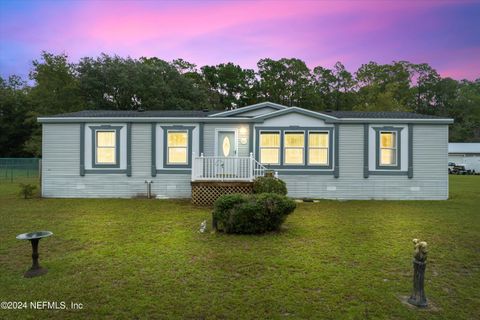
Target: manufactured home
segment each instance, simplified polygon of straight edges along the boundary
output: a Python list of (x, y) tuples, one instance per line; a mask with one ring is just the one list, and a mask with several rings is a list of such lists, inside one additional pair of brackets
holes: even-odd
[(148, 187), (157, 198), (190, 198), (196, 185), (235, 186), (251, 183), (255, 177), (264, 175), (270, 169), (287, 184), (289, 196), (297, 198), (330, 199), (429, 199), (442, 200), (448, 198), (448, 126), (454, 120), (440, 117), (403, 112), (314, 111), (266, 102), (227, 111), (83, 111), (38, 118), (43, 128), (42, 197), (93, 198), (137, 197), (145, 195)]

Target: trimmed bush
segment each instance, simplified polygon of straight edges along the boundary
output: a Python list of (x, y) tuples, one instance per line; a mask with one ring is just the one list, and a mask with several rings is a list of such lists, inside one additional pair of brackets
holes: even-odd
[(284, 196), (273, 193), (265, 193), (258, 195), (247, 195), (237, 194), (221, 196), (214, 204), (213, 218), (214, 224), (218, 230), (228, 233), (249, 234), (257, 234), (271, 231), (278, 230), (288, 215), (294, 211), (296, 207), (296, 203), (292, 200)]
[(268, 193), (274, 193), (282, 195), (287, 195), (287, 190), (286, 185), (284, 181), (274, 177), (268, 176), (263, 177), (259, 177), (254, 180), (253, 187), (253, 191), (255, 194)]

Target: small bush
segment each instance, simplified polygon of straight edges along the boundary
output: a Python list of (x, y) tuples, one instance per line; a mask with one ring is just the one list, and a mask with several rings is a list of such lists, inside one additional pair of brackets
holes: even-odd
[(296, 205), (294, 201), (284, 196), (273, 193), (266, 193), (258, 195), (243, 195), (239, 194), (225, 195), (216, 200), (214, 205), (213, 218), (217, 229), (227, 233), (250, 234), (255, 234), (278, 230), (288, 215), (294, 211)]
[(37, 187), (35, 185), (29, 184), (25, 184), (21, 183), (19, 184), (20, 190), (20, 196), (24, 197), (24, 199), (32, 198)]
[(274, 177), (264, 176), (266, 177), (259, 177), (254, 180), (253, 187), (253, 191), (255, 194), (268, 193), (274, 193), (282, 195), (286, 195), (287, 194), (287, 190), (286, 185), (284, 181)]

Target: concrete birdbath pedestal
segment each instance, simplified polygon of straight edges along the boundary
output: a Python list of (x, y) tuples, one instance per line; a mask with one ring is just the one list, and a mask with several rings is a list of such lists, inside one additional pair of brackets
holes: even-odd
[(48, 270), (40, 266), (38, 260), (39, 256), (38, 251), (38, 245), (41, 238), (45, 238), (54, 234), (49, 231), (39, 231), (35, 232), (20, 234), (15, 237), (20, 240), (30, 240), (32, 247), (32, 265), (30, 269), (24, 273), (24, 277), (29, 278), (39, 276), (44, 274), (48, 272)]

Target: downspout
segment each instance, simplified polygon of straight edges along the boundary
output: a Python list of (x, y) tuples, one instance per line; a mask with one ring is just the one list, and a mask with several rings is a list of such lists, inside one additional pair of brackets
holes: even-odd
[(145, 182), (147, 185), (147, 198), (150, 199), (151, 199), (151, 184), (154, 182), (151, 180), (145, 180)]

